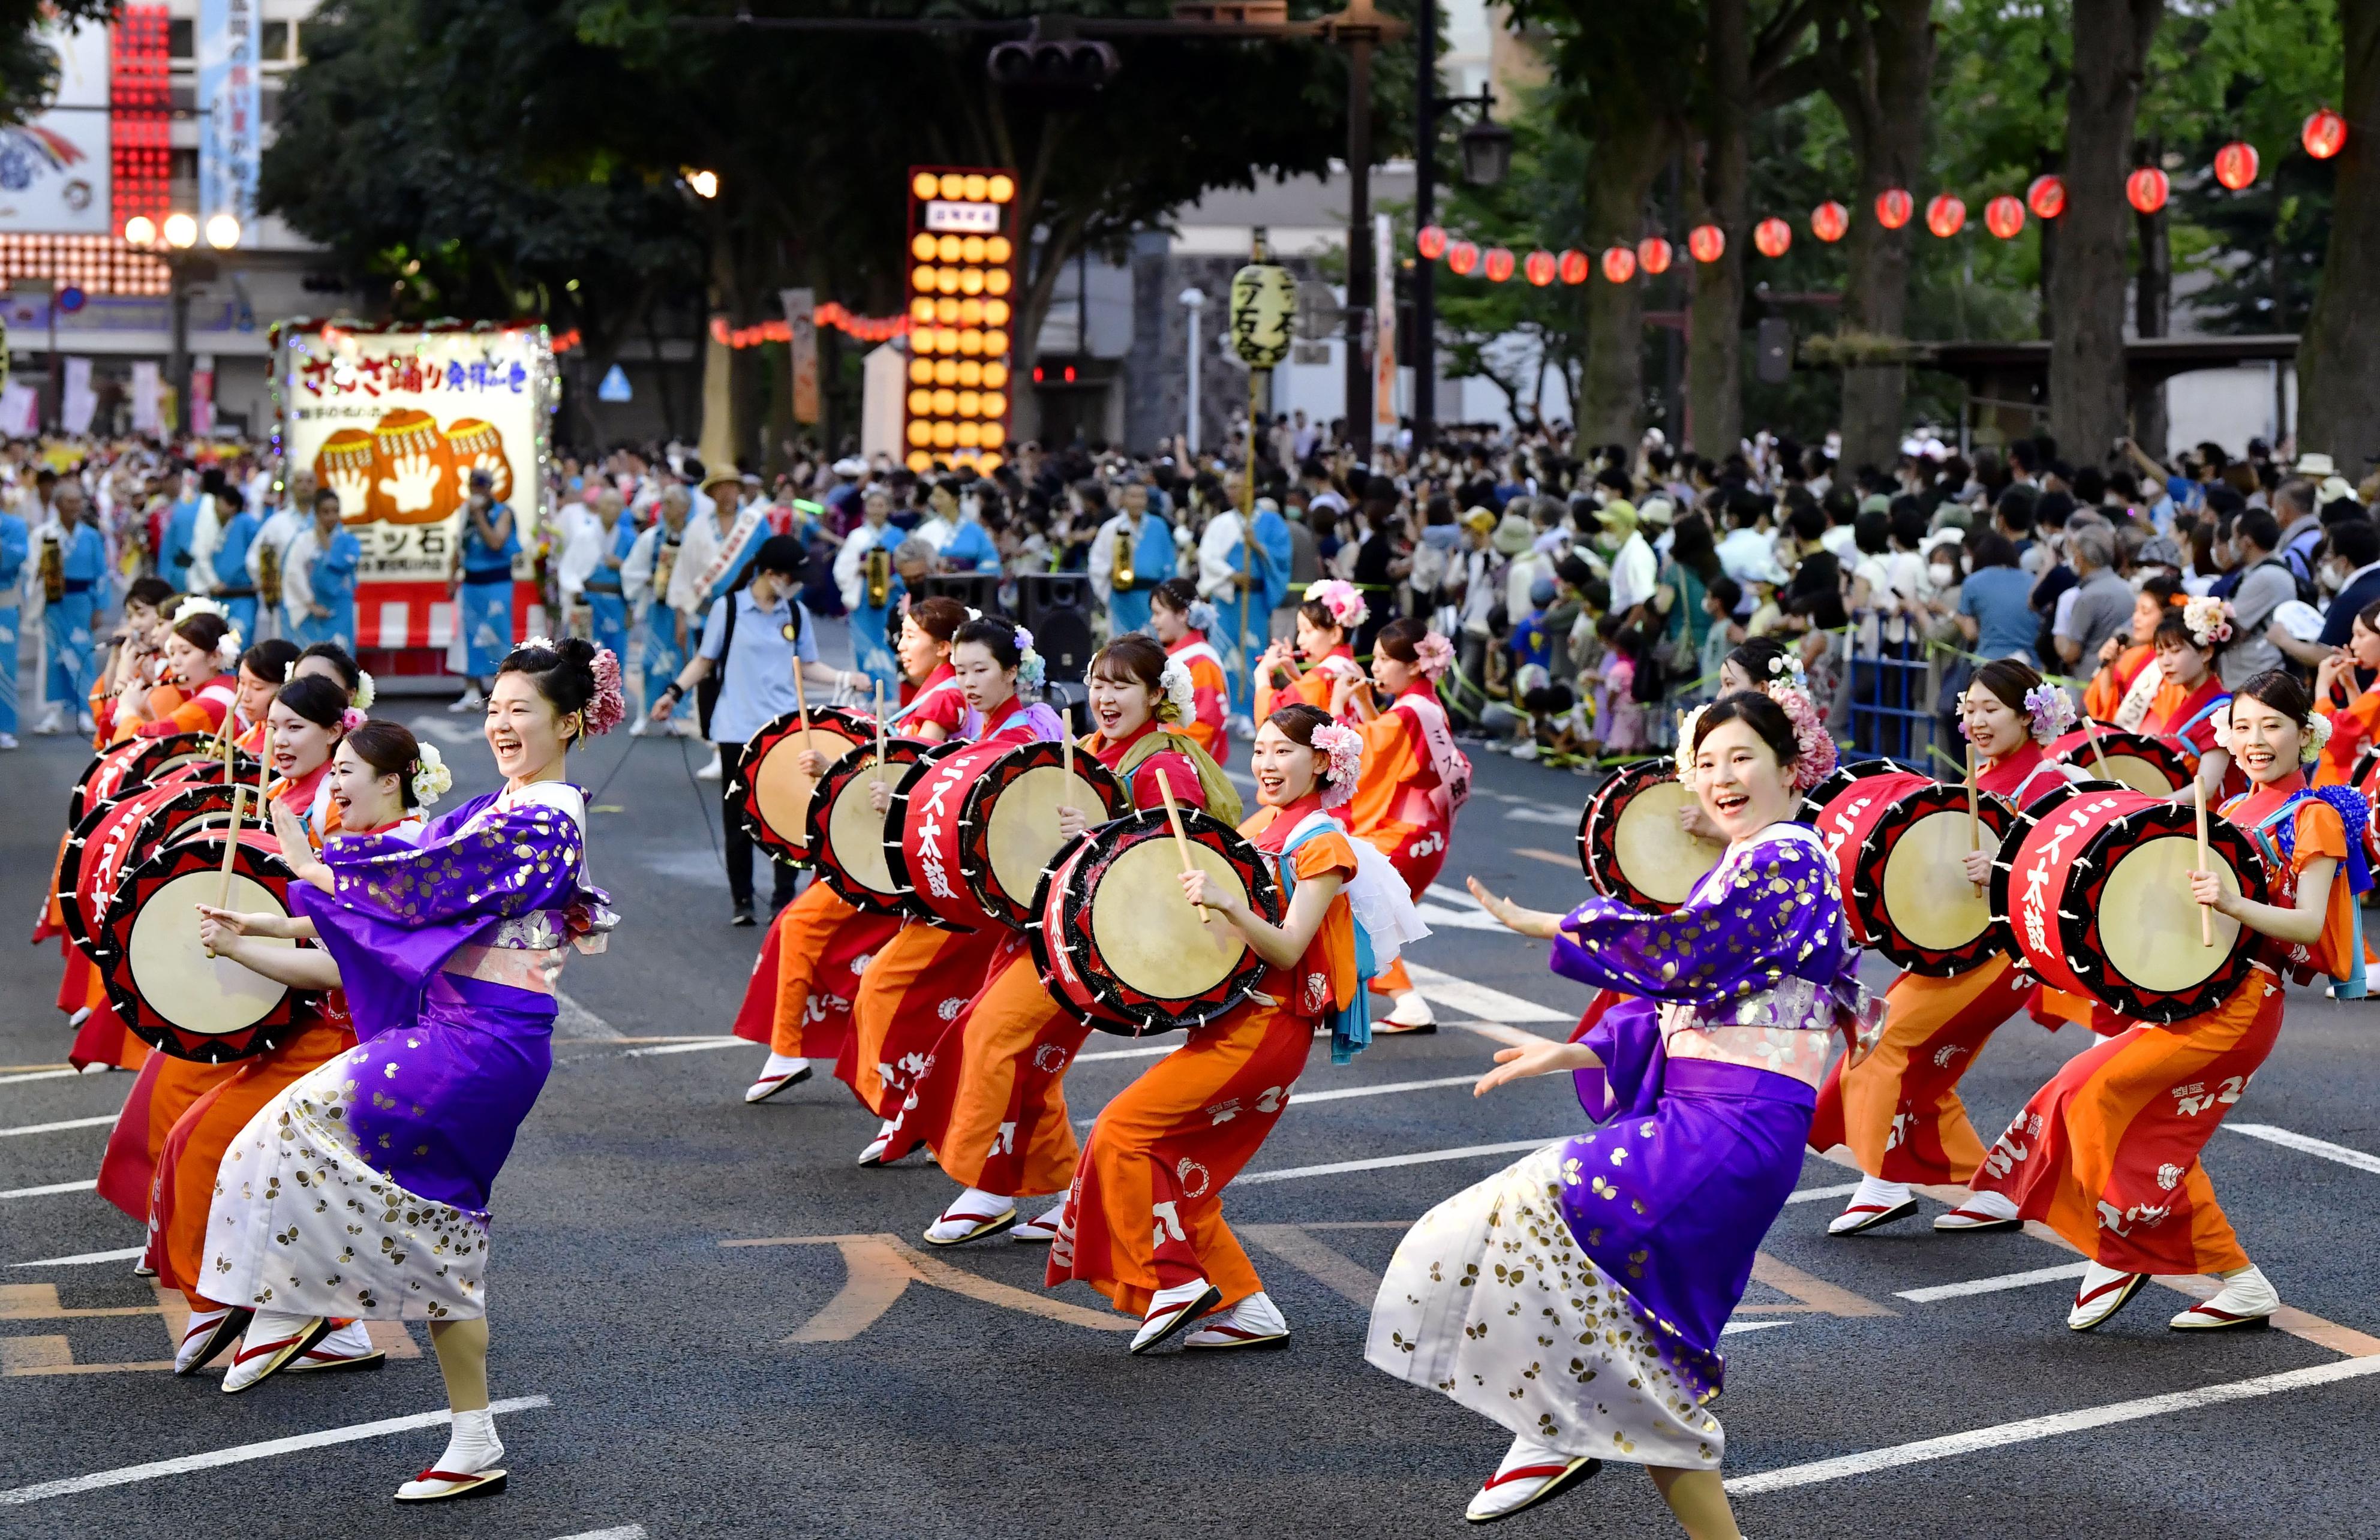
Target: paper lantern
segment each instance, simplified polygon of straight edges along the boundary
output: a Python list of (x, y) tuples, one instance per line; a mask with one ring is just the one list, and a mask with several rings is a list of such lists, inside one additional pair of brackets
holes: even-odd
[(1690, 232), (1687, 243), (1690, 254), (1698, 261), (1706, 263), (1715, 262), (1722, 257), (1727, 247), (1723, 230), (1716, 224), (1706, 224), (1695, 227)]
[(1601, 258), (1601, 268), (1606, 280), (1616, 285), (1628, 283), (1634, 275), (1637, 264), (1634, 251), (1626, 246), (1615, 246), (1606, 249)]
[(2214, 160), (2214, 169), (2216, 179), (2227, 189), (2238, 191), (2255, 182), (2259, 169), (2259, 157), (2254, 148), (2244, 141), (2234, 140), (2219, 149)]
[(1447, 264), (1451, 272), (1459, 276), (1468, 276), (1477, 268), (1481, 253), (1475, 243), (1466, 240), (1454, 242), (1448, 251)]
[(2166, 205), (2169, 192), (2169, 180), (2166, 173), (2156, 167), (2141, 167), (2131, 173), (2125, 183), (2127, 200), (2137, 212), (2144, 215), (2154, 215)]
[(1810, 218), (1811, 231), (1820, 241), (1831, 244), (1841, 239), (1847, 232), (1849, 217), (1847, 209), (1838, 201), (1828, 200), (1813, 210)]
[(1585, 252), (1574, 249), (1567, 249), (1560, 255), (1558, 265), (1559, 275), (1562, 284), (1574, 285), (1585, 282), (1591, 271), (1591, 261)]
[(1557, 260), (1551, 252), (1540, 249), (1530, 252), (1524, 261), (1524, 275), (1532, 285), (1543, 287), (1554, 283), (1557, 273)]
[(2301, 130), (2301, 142), (2308, 155), (2319, 160), (2334, 158), (2343, 148), (2347, 135), (2347, 124), (2341, 115), (2325, 106), (2307, 117)]
[(1782, 219), (1772, 216), (1761, 221), (1755, 225), (1754, 233), (1754, 245), (1763, 255), (1771, 258), (1780, 257), (1790, 248), (1791, 241), (1791, 228)]
[(1914, 209), (1913, 200), (1907, 190), (1896, 188), (1887, 189), (1877, 195), (1875, 204), (1876, 216), (1879, 224), (1888, 230), (1899, 230), (1909, 223)]
[(1490, 248), (1484, 253), (1484, 273), (1488, 280), (1494, 283), (1502, 283), (1512, 275), (1515, 265), (1515, 257), (1510, 249), (1500, 246)]
[(2022, 232), (2026, 219), (2024, 205), (2019, 199), (2010, 195), (1994, 197), (1987, 204), (1985, 214), (1985, 226), (1993, 236), (2002, 239), (2011, 239)]
[(1640, 241), (1636, 248), (1637, 260), (1643, 271), (1649, 275), (1658, 275), (1666, 273), (1671, 264), (1673, 252), (1670, 243), (1661, 236), (1649, 236)]
[(2029, 186), (2025, 200), (2033, 215), (2045, 220), (2056, 218), (2062, 214), (2066, 202), (2066, 189), (2061, 176), (2054, 174), (2046, 174), (2035, 178)]
[(1937, 237), (1948, 238), (1957, 234), (1964, 226), (1966, 211), (1963, 201), (1952, 194), (1938, 194), (1928, 202), (1925, 214), (1926, 227)]
[(1448, 235), (1442, 226), (1432, 224), (1423, 227), (1416, 235), (1416, 248), (1421, 257), (1426, 260), (1435, 261), (1444, 254), (1450, 243)]

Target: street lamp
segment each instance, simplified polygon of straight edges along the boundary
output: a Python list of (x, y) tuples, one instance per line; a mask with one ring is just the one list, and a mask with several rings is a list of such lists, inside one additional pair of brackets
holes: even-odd
[[(1421, 0), (1415, 30), (1426, 41), (1422, 45), (1415, 91), (1416, 144), (1415, 225), (1425, 227), (1435, 222), (1438, 129), (1441, 116), (1458, 108), (1475, 108), (1479, 118), (1459, 136), (1458, 145), (1464, 180), (1475, 187), (1498, 185), (1509, 172), (1513, 135), (1489, 116), (1495, 98), (1485, 85), (1475, 96), (1437, 98), (1435, 0)], [(1435, 262), (1423, 261), (1413, 269), (1415, 399), (1414, 404), (1414, 444), (1417, 451), (1430, 443), (1435, 437)]]
[[(189, 422), (190, 359), (188, 338), (189, 306), (188, 282), (190, 277), (212, 278), (214, 271), (212, 261), (192, 253), (201, 237), (201, 223), (190, 212), (175, 211), (159, 223), (140, 214), (126, 220), (122, 234), (128, 245), (157, 256), (168, 268), (172, 327), (167, 374), (176, 393), (176, 431)], [(206, 245), (219, 251), (237, 247), (243, 232), (241, 223), (228, 212), (212, 214), (203, 224)]]
[[(1187, 363), (1186, 453), (1195, 457), (1200, 447), (1200, 408), (1199, 379), (1201, 345), (1199, 321), (1207, 297), (1201, 289), (1191, 287), (1181, 292), (1178, 302), (1185, 308), (1188, 334)], [(1184, 467), (1185, 472), (1195, 467)]]
[(1515, 139), (1511, 129), (1485, 115), (1484, 105), (1481, 118), (1459, 135), (1458, 145), (1466, 182), (1475, 186), (1494, 186), (1502, 183), (1509, 170)]

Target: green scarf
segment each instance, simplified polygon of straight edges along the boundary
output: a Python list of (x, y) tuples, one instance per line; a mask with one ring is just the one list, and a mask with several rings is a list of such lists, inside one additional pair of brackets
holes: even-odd
[(1240, 795), (1218, 763), (1193, 739), (1161, 724), (1128, 747), (1115, 770), (1128, 790), (1137, 767), (1154, 754), (1169, 749), (1188, 758), (1196, 770), (1207, 811), (1236, 829), (1244, 813)]

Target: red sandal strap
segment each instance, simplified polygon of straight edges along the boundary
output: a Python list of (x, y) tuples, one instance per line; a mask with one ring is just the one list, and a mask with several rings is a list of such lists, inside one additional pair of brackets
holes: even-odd
[(1535, 1478), (1550, 1479), (1565, 1473), (1572, 1467), (1567, 1463), (1558, 1465), (1542, 1464), (1521, 1467), (1510, 1472), (1499, 1473), (1483, 1485), (1482, 1490), (1486, 1491), (1512, 1481)]
[(419, 1481), (442, 1481), (451, 1483), (471, 1483), (486, 1479), (488, 1473), (483, 1472), (465, 1473), (450, 1472), (431, 1469), (420, 1471), (415, 1479)]
[(2075, 1302), (2077, 1305), (2089, 1304), (2110, 1291), (2129, 1286), (2138, 1279), (2141, 1275), (2126, 1274), (2086, 1293), (2078, 1291)]
[(298, 1337), (290, 1337), (250, 1348), (244, 1345), (235, 1355), (234, 1364), (243, 1364), (255, 1357), (277, 1352), (298, 1340)]

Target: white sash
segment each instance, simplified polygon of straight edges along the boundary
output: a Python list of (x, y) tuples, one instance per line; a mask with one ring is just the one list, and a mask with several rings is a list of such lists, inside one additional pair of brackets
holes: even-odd
[(887, 718), (888, 724), (900, 721), (925, 705), (927, 701), (942, 693), (955, 691), (959, 688), (954, 677), (944, 679), (922, 691), (907, 705), (899, 709)]
[(1196, 642), (1185, 643), (1169, 653), (1171, 660), (1181, 661), (1186, 670), (1195, 660), (1201, 658), (1213, 661), (1219, 669), (1226, 668), (1220, 655), (1209, 642), (1203, 639)]
[(758, 507), (740, 511), (720, 551), (698, 576), (698, 600), (706, 608), (714, 588), (733, 572), (737, 559), (755, 530), (764, 518)]
[(2145, 662), (2126, 692), (2115, 714), (2115, 725), (2124, 731), (2137, 733), (2156, 694), (2164, 683), (2162, 667), (2156, 658), (2153, 657)]
[(1412, 693), (1399, 697), (1391, 705), (1390, 710), (1405, 709), (1418, 730), (1439, 783), (1432, 798), (1440, 803), (1439, 813), (1450, 821), (1467, 799), (1474, 767), (1455, 744), (1441, 703)]
[[(1387, 855), (1366, 841), (1351, 835), (1346, 838), (1356, 858), (1357, 871), (1344, 887), (1354, 917), (1364, 928), (1373, 949), (1374, 977), (1378, 977), (1398, 956), (1402, 945), (1426, 938), (1432, 933), (1415, 907), (1404, 882)], [(1329, 813), (1318, 808), (1303, 818), (1282, 843), (1285, 853), (1319, 823), (1345, 835), (1346, 828)]]

